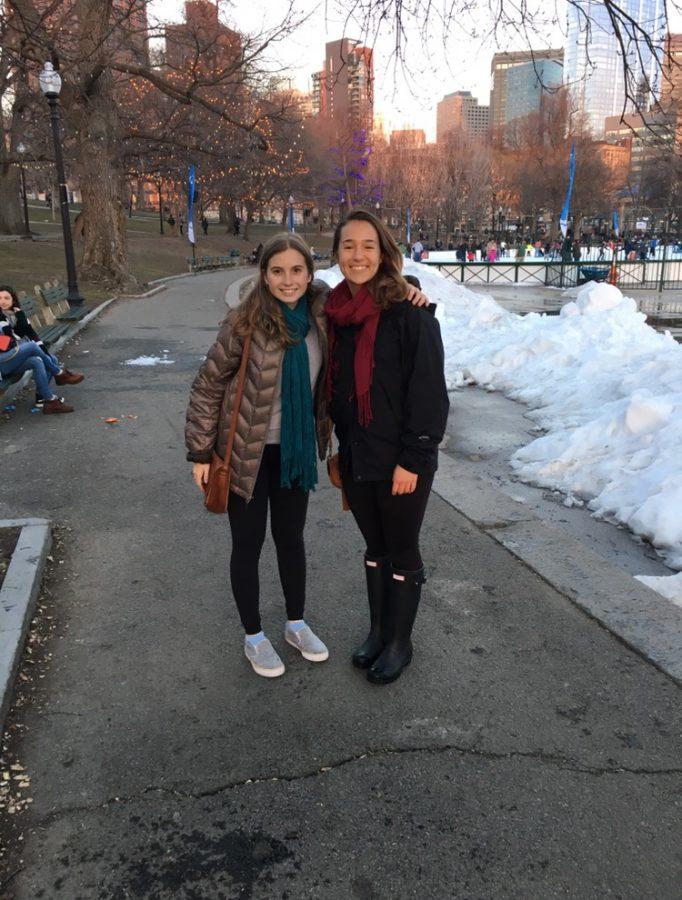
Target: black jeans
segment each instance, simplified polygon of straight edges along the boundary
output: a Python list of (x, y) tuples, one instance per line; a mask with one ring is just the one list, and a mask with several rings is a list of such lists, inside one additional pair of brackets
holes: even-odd
[(351, 511), (367, 545), (366, 553), (367, 559), (377, 559), (388, 556), (394, 569), (402, 571), (418, 571), (423, 565), (419, 549), (419, 536), (433, 480), (433, 475), (419, 476), (414, 493), (392, 496), (392, 480), (359, 482), (354, 481), (350, 472), (342, 472), (343, 485)]
[(250, 635), (261, 630), (259, 606), (259, 560), (266, 533), (268, 506), (270, 504), (271, 530), (276, 548), (280, 579), (284, 594), (288, 620), (303, 619), (305, 600), (306, 564), (303, 534), (306, 518), (309, 493), (299, 488), (281, 488), (280, 445), (266, 445), (251, 500), (247, 502), (232, 492), (229, 498), (228, 513), (232, 535), (232, 551), (230, 565), (231, 586), (245, 631)]

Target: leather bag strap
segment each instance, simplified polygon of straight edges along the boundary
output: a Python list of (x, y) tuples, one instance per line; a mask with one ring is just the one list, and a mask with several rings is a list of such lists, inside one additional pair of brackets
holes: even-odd
[(240, 367), (238, 371), (236, 393), (232, 414), (225, 455), (222, 468), (226, 468), (229, 473), (229, 467), (241, 404), (245, 382), (247, 365), (250, 351), (251, 333), (249, 332), (246, 336), (243, 346)]

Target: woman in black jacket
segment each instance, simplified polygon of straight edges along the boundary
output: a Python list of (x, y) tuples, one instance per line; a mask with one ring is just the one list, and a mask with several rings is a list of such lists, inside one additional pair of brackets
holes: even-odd
[(438, 460), (438, 446), (444, 434), (449, 407), (444, 375), (444, 354), (438, 323), (429, 311), (404, 302), (407, 285), (401, 273), (403, 256), (390, 233), (372, 213), (354, 210), (336, 229), (332, 250), (345, 280), (332, 291), (326, 305), (329, 325), (329, 389), (330, 413), (338, 439), (342, 482), (352, 512), (366, 542), (365, 566), (370, 613), (370, 632), (365, 642), (353, 653), (353, 664), (368, 671), (369, 681), (384, 685), (397, 679), (412, 657), (411, 634), (425, 576), (419, 548), (419, 534)]

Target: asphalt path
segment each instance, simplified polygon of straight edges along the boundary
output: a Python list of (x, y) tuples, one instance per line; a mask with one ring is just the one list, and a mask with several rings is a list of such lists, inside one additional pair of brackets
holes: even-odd
[[(5, 819), (0, 896), (15, 898), (362, 898), (678, 898), (680, 881), (679, 833), (682, 780), (679, 689), (437, 496), (432, 496), (422, 534), (428, 578), (415, 632), (415, 662), (397, 683), (383, 688), (369, 684), (348, 658), (366, 626), (361, 539), (325, 476), (311, 500), (307, 533), (309, 564), (307, 618), (330, 646), (330, 661), (316, 665), (304, 661), (282, 641), (284, 612), (271, 543), (263, 553), (261, 583), (264, 627), (282, 653), (288, 671), (274, 681), (257, 678), (242, 655), (242, 637), (227, 580), (229, 537), (226, 520), (204, 512), (183, 451), (184, 411), (190, 382), (224, 312), (223, 288), (243, 273), (230, 271), (174, 281), (157, 297), (117, 302), (70, 347), (68, 364), (88, 377), (67, 393), (77, 412), (56, 418), (31, 415), (24, 400), (0, 430), (4, 477), (0, 518), (43, 516), (54, 522), (57, 537), (36, 626), (36, 649), (27, 661), (5, 739), (3, 764), (20, 764), (30, 781), (30, 802)], [(123, 364), (143, 355), (173, 362), (146, 368)]]

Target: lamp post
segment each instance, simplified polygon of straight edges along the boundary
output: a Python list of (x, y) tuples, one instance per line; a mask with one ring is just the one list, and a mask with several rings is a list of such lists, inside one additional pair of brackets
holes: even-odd
[(381, 219), (381, 204), (378, 200), (375, 204), (376, 215), (378, 219)]
[(61, 77), (50, 62), (46, 62), (39, 75), (40, 87), (48, 102), (52, 129), (60, 197), (60, 204), (66, 261), (68, 292), (68, 301), (70, 306), (77, 306), (83, 303), (83, 299), (79, 292), (74, 255), (65, 174), (61, 146), (61, 135), (60, 118), (58, 101), (62, 83)]
[(24, 144), (20, 142), (17, 146), (17, 151), (20, 155), (21, 160), (19, 164), (20, 168), (20, 173), (22, 192), (24, 216), (24, 233), (23, 237), (26, 239), (32, 239), (32, 235), (30, 229), (27, 199), (25, 175), (23, 160), (26, 152), (26, 148)]

